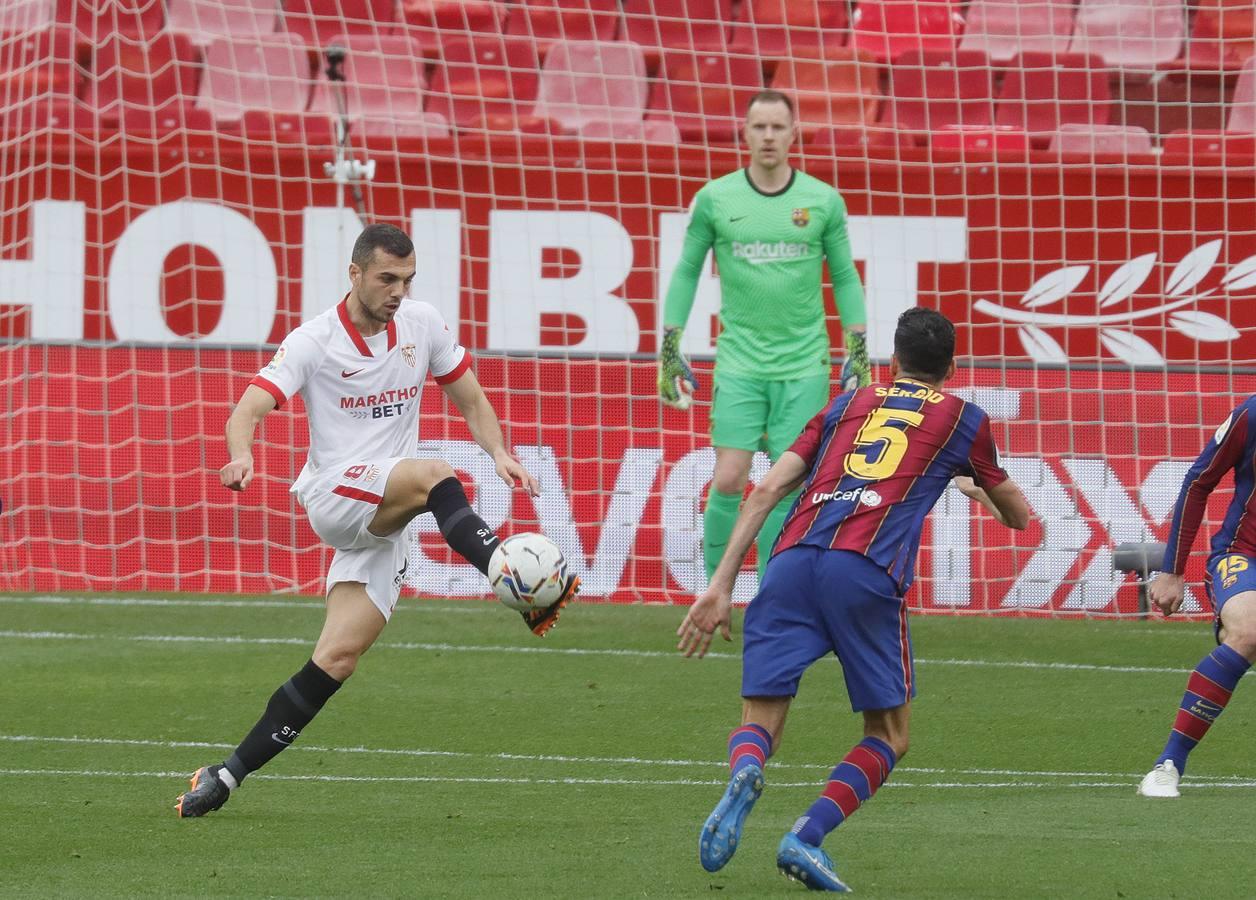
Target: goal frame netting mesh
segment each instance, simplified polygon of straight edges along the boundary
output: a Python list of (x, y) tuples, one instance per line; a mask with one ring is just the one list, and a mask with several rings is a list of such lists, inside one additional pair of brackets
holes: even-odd
[[(258, 36), (213, 37), (222, 22), (189, 19), (192, 0), (29, 0), (0, 13), (0, 503), (0, 591), (320, 592), (329, 557), (287, 489), (303, 463), (308, 435), (300, 401), (268, 416), (257, 436), (258, 481), (242, 496), (220, 488), (224, 423), (234, 401), (288, 331), (338, 302), (347, 289), (348, 251), (363, 221), (391, 221), (415, 236), (418, 270), (413, 296), (435, 304), (468, 348), (515, 451), (544, 484), (536, 501), (506, 490), (434, 383), (423, 392), (422, 451), (446, 458), (462, 473), (479, 511), (494, 528), (548, 532), (582, 575), (586, 600), (685, 602), (702, 587), (701, 512), (713, 460), (707, 427), (720, 287), (713, 267), (702, 279), (684, 342), (704, 387), (687, 413), (661, 407), (653, 384), (661, 297), (678, 260), (689, 200), (703, 183), (747, 163), (735, 129), (753, 85), (786, 87), (800, 103), (795, 165), (839, 188), (849, 207), (852, 247), (867, 290), (871, 355), (885, 375), (896, 316), (911, 304), (937, 307), (957, 323), (959, 372), (952, 386), (990, 412), (1006, 466), (1032, 503), (1036, 522), (1017, 535), (950, 490), (927, 521), (912, 608), (939, 613), (1141, 616), (1137, 577), (1113, 567), (1118, 545), (1163, 540), (1183, 474), (1212, 431), (1256, 385), (1256, 180), (1247, 138), (1221, 129), (1248, 114), (1244, 57), (1190, 66), (1194, 19), (1183, 11), (1181, 49), (1168, 63), (1112, 64), (1116, 51), (1146, 56), (1151, 45), (1055, 47), (1050, 62), (971, 55), (974, 8), (998, 3), (922, 3), (958, 16), (951, 67), (867, 37), (873, 4), (813, 4), (816, 20), (773, 24), (762, 1), (687, 3), (719, 17), (645, 16), (641, 2), (593, 4), (584, 19), (537, 13), (519, 27), (526, 3), (218, 2), (232, 16), (250, 16)], [(406, 591), (437, 597), (485, 597), (484, 579), (446, 550), (433, 524), (418, 519)], [(1188, 613), (1204, 616), (1202, 546), (1230, 499), (1228, 481), (1213, 497), (1189, 573)], [(499, 32), (500, 54), (473, 47), (480, 27)], [(691, 46), (660, 49), (640, 40), (682, 32)], [(753, 558), (737, 582), (740, 601), (755, 590)], [(839, 349), (842, 331), (829, 295), (830, 334)], [(346, 82), (327, 72), (331, 47)]]

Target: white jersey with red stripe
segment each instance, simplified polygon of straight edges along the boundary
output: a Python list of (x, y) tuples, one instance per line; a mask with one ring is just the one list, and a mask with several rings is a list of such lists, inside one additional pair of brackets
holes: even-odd
[(451, 383), (469, 369), (472, 360), (432, 305), (405, 298), (384, 332), (365, 338), (348, 317), (347, 298), (335, 307), (289, 333), (271, 361), (249, 382), (269, 392), (280, 406), (300, 391), (308, 416), (310, 443), (306, 464), (291, 490), (299, 496), (319, 476), (362, 461), (417, 456), (418, 424), (422, 388), (429, 369), (439, 385)]

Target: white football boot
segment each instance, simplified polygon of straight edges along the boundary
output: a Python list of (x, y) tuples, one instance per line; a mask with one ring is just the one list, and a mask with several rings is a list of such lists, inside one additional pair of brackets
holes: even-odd
[(1181, 777), (1172, 760), (1164, 760), (1153, 768), (1142, 780), (1138, 788), (1137, 793), (1142, 796), (1160, 798), (1176, 798), (1180, 796), (1178, 787)]

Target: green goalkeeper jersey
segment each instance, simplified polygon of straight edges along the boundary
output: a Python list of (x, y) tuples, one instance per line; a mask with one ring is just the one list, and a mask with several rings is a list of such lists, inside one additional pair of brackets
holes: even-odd
[(865, 324), (864, 293), (850, 250), (845, 202), (832, 186), (795, 169), (786, 188), (774, 194), (763, 193), (751, 183), (748, 170), (741, 169), (709, 182), (694, 196), (681, 259), (672, 277), (664, 305), (664, 327), (686, 325), (708, 251), (713, 247), (721, 286), (720, 330), (716, 358), (718, 372), (764, 380), (793, 380), (831, 367), (831, 348), (826, 328), (822, 289), (822, 263), (827, 259), (842, 327)]

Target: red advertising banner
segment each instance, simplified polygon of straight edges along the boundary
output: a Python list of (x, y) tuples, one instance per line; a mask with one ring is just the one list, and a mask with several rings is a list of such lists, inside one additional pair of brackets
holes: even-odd
[[(304, 462), (306, 427), (300, 402), (267, 418), (258, 447), (259, 478), (245, 495), (220, 487), (216, 469), (226, 460), (222, 429), (232, 401), (269, 357), (261, 351), (30, 345), (0, 348), (0, 375), (12, 388), (11, 438), (0, 452), (7, 514), (0, 534), (9, 568), (6, 587), (40, 590), (319, 591), (328, 558), (287, 489)], [(1037, 519), (1023, 534), (1005, 529), (955, 491), (945, 495), (926, 527), (913, 604), (928, 611), (1136, 612), (1137, 594), (1129, 577), (1112, 571), (1112, 547), (1124, 541), (1163, 540), (1183, 474), (1205, 439), (1238, 400), (1225, 376), (965, 369), (951, 386), (992, 414), (1004, 464), (1027, 495)], [(453, 462), (490, 525), (509, 531), (542, 529), (557, 541), (584, 580), (586, 598), (658, 601), (686, 598), (701, 585), (701, 507), (712, 465), (704, 401), (686, 413), (662, 409), (653, 398), (653, 366), (645, 361), (528, 359), (481, 356), (476, 370), (509, 428), (511, 444), (545, 488), (537, 500), (507, 490), (433, 384), (423, 393), (423, 449)], [(433, 525), (421, 518), (407, 587), (426, 596), (482, 596), (484, 581), (446, 551)], [(738, 588), (743, 600), (753, 592), (753, 567), (748, 564)], [(1217, 522), (1229, 493), (1219, 490), (1209, 511)]]

